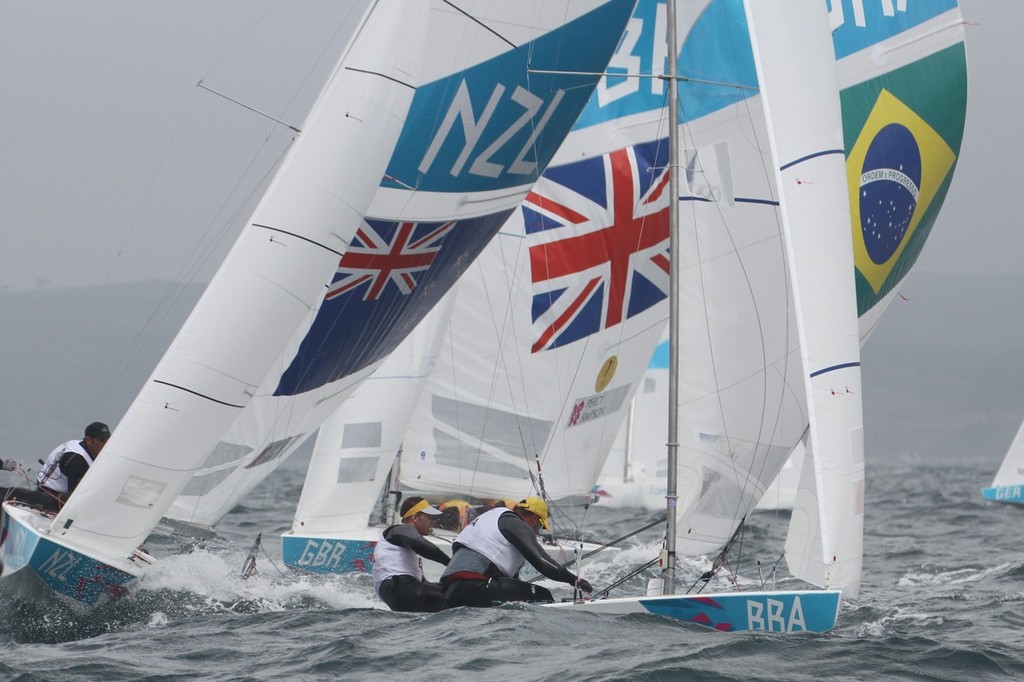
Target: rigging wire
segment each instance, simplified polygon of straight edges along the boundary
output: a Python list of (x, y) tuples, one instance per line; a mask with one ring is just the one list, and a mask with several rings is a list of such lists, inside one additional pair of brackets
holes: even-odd
[[(581, 555), (578, 559), (586, 559), (604, 550), (615, 546), (626, 540), (654, 527), (665, 523), (666, 517), (661, 517), (646, 525), (625, 535), (605, 543), (600, 546)], [(533, 582), (540, 579), (543, 575), (537, 575), (526, 582)], [(559, 565), (563, 568), (566, 568), (574, 562), (572, 561)]]

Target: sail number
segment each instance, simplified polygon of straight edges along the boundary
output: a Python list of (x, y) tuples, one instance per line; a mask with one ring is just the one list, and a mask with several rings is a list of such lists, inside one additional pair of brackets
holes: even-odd
[[(535, 144), (564, 95), (564, 91), (558, 89), (549, 103), (521, 86), (517, 85), (509, 97), (522, 111), (515, 121), (498, 135), (482, 150), (477, 153), (468, 170), (470, 174), (490, 178), (497, 178), (504, 172), (531, 177), (537, 172), (537, 163), (526, 158), (533, 149)], [(500, 83), (495, 86), (484, 109), (478, 116), (474, 110), (466, 82), (462, 80), (439, 128), (418, 168), (421, 173), (427, 173), (438, 157), (441, 148), (459, 122), (463, 147), (448, 171), (455, 178), (460, 175), (478, 146), (485, 142), (484, 132), (503, 98), (506, 87)], [(530, 130), (530, 134), (513, 160), (507, 167), (495, 161), (496, 154), (520, 131)], [(539, 113), (540, 119), (528, 127)]]
[(44, 574), (54, 579), (62, 581), (66, 581), (69, 573), (81, 560), (81, 556), (68, 550), (57, 549), (45, 560), (39, 568), (39, 573)]
[(340, 542), (335, 543), (327, 540), (308, 540), (297, 565), (305, 567), (326, 569), (338, 567), (346, 548), (344, 543)]
[(772, 632), (795, 632), (807, 630), (802, 607), (799, 596), (795, 596), (789, 606), (782, 600), (767, 598), (763, 600), (747, 600), (748, 630), (762, 630)]
[(996, 500), (1014, 500), (1022, 498), (1022, 491), (1024, 491), (1021, 486), (1013, 486), (1011, 487), (1000, 487), (996, 489)]

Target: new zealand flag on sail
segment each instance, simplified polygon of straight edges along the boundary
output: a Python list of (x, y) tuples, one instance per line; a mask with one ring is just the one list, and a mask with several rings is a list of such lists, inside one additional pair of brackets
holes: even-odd
[(343, 257), (318, 313), (296, 356), (282, 376), (274, 395), (294, 395), (314, 389), (363, 369), (390, 353), (419, 322), (471, 263), (510, 214), (510, 210), (479, 218), (430, 223), (396, 222), (366, 219)]
[(615, 325), (649, 308), (667, 297), (669, 279), (668, 162), (665, 139), (612, 152), (603, 156), (549, 169), (523, 205), (525, 228), (530, 240), (530, 256), (534, 292), (532, 314), (536, 336), (532, 352), (563, 346)]

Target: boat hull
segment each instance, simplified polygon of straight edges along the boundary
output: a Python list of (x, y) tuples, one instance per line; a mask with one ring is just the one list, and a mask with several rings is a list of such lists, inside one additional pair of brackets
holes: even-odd
[(346, 537), (329, 537), (325, 536), (288, 534), (282, 535), (282, 557), (285, 564), (293, 569), (310, 573), (323, 574), (364, 573), (372, 571), (372, 556), (379, 530), (361, 537), (356, 532)]
[(613, 598), (579, 602), (564, 602), (544, 605), (553, 608), (573, 609), (595, 613), (616, 614), (650, 613), (724, 632), (755, 631), (782, 633), (809, 632), (826, 632), (835, 626), (840, 600), (840, 591), (772, 591), (768, 592), (742, 592), (704, 595), (675, 595)]
[[(282, 535), (282, 558), (285, 564), (294, 570), (317, 574), (372, 573), (374, 547), (383, 527), (341, 535), (287, 533)], [(573, 560), (577, 549), (585, 552), (600, 548), (597, 544), (585, 542), (579, 547), (567, 541), (556, 545), (542, 539), (542, 546), (556, 562), (565, 563)], [(449, 554), (457, 533), (436, 529), (429, 539)], [(431, 561), (424, 561), (424, 570), (426, 578), (433, 581), (439, 580), (443, 566)], [(608, 550), (616, 551), (615, 547)]]
[(120, 569), (47, 537), (44, 532), (49, 528), (50, 517), (26, 508), (5, 503), (0, 523), (0, 559), (2, 563), (0, 582), (11, 591), (28, 596), (47, 591), (76, 603), (88, 606), (123, 595), (127, 585), (141, 573), (141, 566), (134, 572)]
[(1011, 485), (1009, 486), (1001, 486), (987, 487), (982, 489), (982, 494), (987, 500), (1004, 503), (1024, 505), (1024, 485)]

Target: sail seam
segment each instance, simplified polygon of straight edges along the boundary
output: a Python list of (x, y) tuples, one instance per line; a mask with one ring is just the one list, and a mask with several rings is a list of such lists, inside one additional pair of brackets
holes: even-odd
[[(779, 206), (779, 201), (771, 199), (748, 198), (736, 197), (732, 200), (736, 203), (741, 203), (758, 204), (774, 206)], [(707, 197), (694, 195), (686, 195), (678, 197), (680, 202), (685, 201), (709, 203), (717, 203), (716, 200)]]
[(299, 234), (270, 226), (256, 223), (252, 223), (253, 227), (265, 229), (294, 237), (305, 241), (337, 255), (341, 258), (344, 254), (341, 252), (333, 249), (326, 245)]
[(815, 158), (828, 155), (839, 154), (845, 156), (845, 151), (842, 149), (830, 149), (813, 153), (797, 159), (781, 166), (779, 170), (784, 171), (794, 166)]
[(185, 387), (160, 380), (153, 380), (155, 383), (178, 389), (192, 394), (215, 403), (239, 409), (243, 409), (245, 406), (230, 403), (216, 399)]
[(411, 84), (388, 75), (381, 72), (355, 68), (347, 66), (345, 70), (355, 72), (371, 75), (379, 76), (385, 79), (415, 90), (415, 86)]
[(818, 370), (810, 374), (810, 379), (826, 373), (848, 368), (861, 366), (861, 362), (850, 362), (848, 363), (840, 364)]
[(444, 0), (445, 4), (463, 15), (468, 19), (474, 22), (484, 29), (509, 45), (513, 49), (517, 47), (515, 44), (486, 24), (479, 19), (473, 16), (469, 13), (448, 0)]

